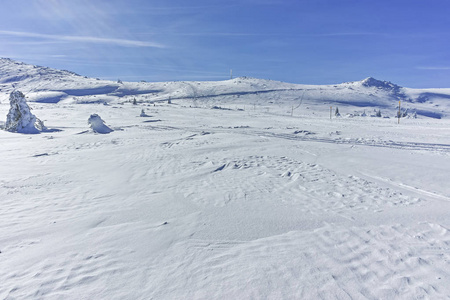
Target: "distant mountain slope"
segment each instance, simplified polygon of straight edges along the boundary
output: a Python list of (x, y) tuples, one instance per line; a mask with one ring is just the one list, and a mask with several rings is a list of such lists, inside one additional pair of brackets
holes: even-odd
[(450, 116), (450, 89), (413, 89), (401, 87), (388, 81), (381, 81), (370, 77), (360, 81), (331, 85), (310, 85), (294, 84), (268, 80), (244, 77), (221, 81), (191, 82), (117, 82), (84, 77), (69, 71), (59, 70), (22, 63), (5, 58), (0, 58), (0, 101), (6, 101), (9, 93), (15, 89), (20, 90), (27, 95), (28, 101), (47, 103), (110, 103), (136, 100), (140, 102), (157, 102), (170, 100), (189, 100), (195, 105), (215, 105), (222, 103), (245, 103), (255, 105), (275, 104), (289, 107), (304, 104), (324, 110), (329, 106), (344, 106), (350, 109), (384, 110), (391, 115), (395, 114), (399, 100), (403, 102), (403, 107), (427, 117), (440, 118)]

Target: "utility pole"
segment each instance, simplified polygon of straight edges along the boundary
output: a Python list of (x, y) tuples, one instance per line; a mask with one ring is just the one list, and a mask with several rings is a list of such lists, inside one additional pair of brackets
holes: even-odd
[(230, 69), (230, 79), (232, 79), (233, 78), (232, 73), (232, 69)]

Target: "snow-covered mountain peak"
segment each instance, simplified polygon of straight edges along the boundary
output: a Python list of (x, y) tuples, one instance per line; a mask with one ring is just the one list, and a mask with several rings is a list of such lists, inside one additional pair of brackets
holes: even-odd
[(395, 84), (388, 81), (384, 81), (378, 80), (372, 77), (367, 77), (369, 78), (366, 78), (361, 81), (361, 85), (365, 87), (373, 87), (380, 88), (388, 90), (399, 90), (401, 87)]

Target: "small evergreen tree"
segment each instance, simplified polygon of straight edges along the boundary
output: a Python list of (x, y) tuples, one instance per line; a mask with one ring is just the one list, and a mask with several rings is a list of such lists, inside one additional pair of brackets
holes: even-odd
[(342, 115), (340, 115), (338, 107), (336, 107), (335, 114), (336, 117), (340, 117)]

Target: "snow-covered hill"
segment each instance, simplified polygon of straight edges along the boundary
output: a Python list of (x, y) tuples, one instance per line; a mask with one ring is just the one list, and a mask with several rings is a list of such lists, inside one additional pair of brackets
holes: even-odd
[(17, 89), (25, 93), (29, 101), (45, 103), (115, 103), (135, 100), (139, 102), (158, 102), (171, 100), (176, 101), (189, 101), (195, 106), (240, 105), (255, 105), (276, 104), (286, 110), (300, 105), (307, 106), (311, 109), (326, 112), (330, 106), (341, 108), (341, 113), (352, 113), (365, 110), (369, 113), (375, 110), (380, 110), (384, 116), (395, 116), (398, 108), (398, 100), (402, 101), (402, 106), (411, 113), (428, 117), (441, 118), (450, 116), (450, 89), (416, 89), (404, 88), (389, 82), (377, 80), (370, 77), (360, 81), (331, 85), (311, 85), (293, 84), (261, 79), (242, 77), (229, 80), (209, 82), (136, 82), (108, 81), (84, 77), (68, 71), (63, 71), (16, 62), (9, 59), (0, 59), (0, 101), (4, 101), (12, 90)]

